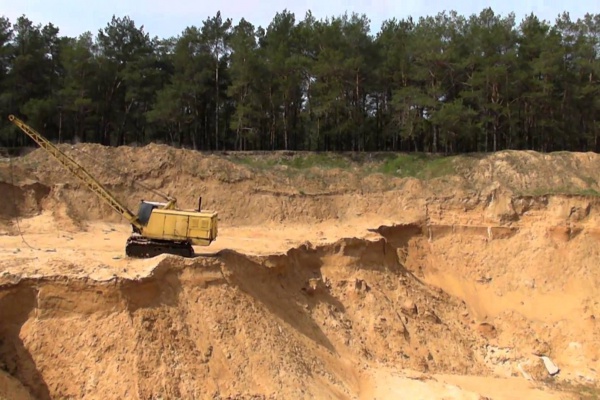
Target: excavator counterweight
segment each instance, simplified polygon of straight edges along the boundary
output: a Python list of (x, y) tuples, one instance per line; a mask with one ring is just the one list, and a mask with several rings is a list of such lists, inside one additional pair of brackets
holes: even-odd
[(133, 213), (88, 172), (83, 167), (36, 131), (15, 116), (10, 115), (9, 120), (18, 127), (42, 148), (90, 189), (94, 193), (130, 223), (133, 231), (126, 243), (125, 249), (127, 256), (139, 258), (147, 258), (166, 253), (189, 257), (194, 255), (193, 245), (208, 246), (217, 238), (218, 228), (218, 213), (213, 211), (201, 210), (201, 201), (197, 210), (183, 210), (176, 208), (176, 199), (166, 198), (167, 202), (161, 202), (141, 201), (137, 214)]

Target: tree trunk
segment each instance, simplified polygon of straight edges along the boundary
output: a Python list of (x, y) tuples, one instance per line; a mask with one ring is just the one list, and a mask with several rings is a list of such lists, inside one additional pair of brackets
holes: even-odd
[(284, 142), (284, 149), (287, 150), (288, 150), (288, 133), (287, 116), (287, 112), (288, 108), (287, 104), (284, 104), (283, 118)]
[(215, 96), (216, 101), (215, 102), (215, 150), (218, 150), (219, 125), (219, 67), (218, 54), (217, 56), (217, 62), (215, 72), (216, 83), (215, 85), (216, 89)]
[(58, 141), (59, 145), (62, 141), (62, 109), (59, 113), (59, 126)]
[(125, 127), (129, 114), (129, 113), (134, 102), (134, 100), (130, 100), (132, 101), (126, 106), (125, 110), (125, 114), (123, 118), (123, 120), (119, 129), (119, 132), (118, 145), (122, 145), (121, 146), (125, 144)]

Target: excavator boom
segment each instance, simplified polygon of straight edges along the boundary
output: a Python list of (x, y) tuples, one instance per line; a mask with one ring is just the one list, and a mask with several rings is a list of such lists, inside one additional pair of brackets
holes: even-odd
[(85, 184), (89, 189), (106, 202), (132, 225), (134, 233), (127, 240), (125, 250), (127, 255), (131, 257), (152, 257), (156, 255), (167, 253), (188, 257), (194, 255), (193, 245), (207, 246), (216, 239), (218, 228), (218, 215), (215, 211), (202, 210), (200, 201), (197, 210), (180, 210), (175, 207), (176, 200), (169, 197), (167, 203), (150, 202), (142, 200), (137, 215), (128, 210), (126, 206), (120, 202), (99, 182), (80, 165), (36, 131), (11, 114), (8, 119), (19, 128)]
[(138, 221), (138, 217), (131, 212), (127, 207), (120, 202), (99, 182), (74, 160), (59, 149), (52, 143), (22, 121), (13, 115), (9, 115), (9, 120), (18, 127), (41, 147), (54, 157), (60, 163), (78, 178), (92, 191), (108, 204), (134, 226), (138, 231), (142, 231), (143, 225)]

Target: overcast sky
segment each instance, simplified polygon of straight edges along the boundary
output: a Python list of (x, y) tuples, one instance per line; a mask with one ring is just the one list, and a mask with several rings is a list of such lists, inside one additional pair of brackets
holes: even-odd
[(317, 19), (354, 12), (367, 15), (372, 22), (371, 27), (373, 32), (378, 32), (382, 21), (395, 17), (399, 19), (411, 16), (416, 19), (421, 16), (432, 15), (445, 10), (455, 10), (462, 15), (478, 14), (484, 7), (491, 7), (495, 12), (504, 16), (513, 11), (519, 21), (526, 15), (532, 12), (540, 18), (553, 22), (558, 15), (564, 11), (569, 12), (573, 20), (584, 16), (586, 12), (600, 15), (600, 0), (580, 1), (538, 0), (457, 0), (453, 1), (431, 0), (289, 0), (230, 0), (226, 1), (208, 0), (21, 0), (0, 0), (0, 15), (7, 17), (13, 22), (20, 16), (24, 14), (35, 23), (45, 24), (51, 22), (59, 27), (61, 35), (76, 36), (86, 31), (95, 33), (109, 22), (113, 15), (131, 17), (138, 27), (142, 25), (151, 36), (158, 36), (162, 38), (179, 35), (186, 27), (192, 25), (201, 26), (204, 19), (214, 16), (219, 9), (223, 17), (230, 17), (235, 24), (242, 17), (255, 25), (266, 27), (276, 13), (287, 9), (295, 14), (297, 20), (303, 19), (307, 10), (311, 10)]

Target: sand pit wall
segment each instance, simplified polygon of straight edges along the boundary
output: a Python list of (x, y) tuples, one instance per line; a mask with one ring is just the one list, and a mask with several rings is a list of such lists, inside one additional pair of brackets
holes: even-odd
[(158, 257), (150, 275), (137, 279), (116, 278), (104, 281), (56, 276), (33, 278), (5, 277), (0, 290), (0, 369), (21, 383), (34, 398), (312, 398), (316, 397), (351, 398), (360, 394), (361, 373), (368, 364), (436, 373), (517, 376), (544, 353), (560, 364), (563, 374), (591, 374), (597, 365), (600, 332), (593, 316), (598, 313), (594, 256), (585, 250), (597, 247), (598, 236), (592, 228), (582, 228), (577, 236), (555, 235), (556, 229), (547, 226), (507, 229), (411, 223), (376, 228), (381, 240), (349, 238), (317, 247), (307, 244), (280, 255), (250, 256), (226, 250), (214, 256), (188, 260), (171, 256)]
[[(135, 212), (140, 200), (164, 200), (147, 188), (176, 197), (180, 207), (194, 209), (202, 196), (204, 208), (218, 211), (223, 225), (252, 225), (272, 223), (311, 223), (333, 220), (347, 220), (367, 216), (404, 222), (407, 215), (413, 220), (430, 218), (440, 224), (508, 224), (556, 199), (560, 202), (572, 195), (597, 204), (599, 198), (589, 195), (599, 191), (597, 171), (600, 166), (600, 156), (591, 153), (545, 154), (509, 151), (486, 155), (473, 155), (455, 159), (449, 169), (452, 174), (428, 181), (370, 172), (369, 167), (377, 173), (377, 166), (368, 164), (350, 164), (343, 168), (293, 168), (281, 162), (291, 162), (285, 154), (254, 156), (250, 154), (208, 154), (154, 144), (138, 148), (125, 146), (114, 148), (91, 144), (65, 145), (58, 146), (88, 170), (122, 202)], [(43, 211), (67, 215), (73, 222), (97, 220), (126, 222), (40, 148), (13, 161), (11, 168), (0, 164), (0, 184), (11, 186), (19, 199), (18, 204), (3, 209), (0, 218), (27, 217)]]
[(67, 279), (60, 276), (17, 280), (0, 287), (0, 311), (3, 323), (0, 329), (0, 368), (15, 378), (36, 398), (199, 398), (242, 395), (238, 398), (267, 398), (271, 396), (350, 398), (357, 395), (361, 361), (431, 371), (462, 373), (486, 373), (486, 367), (477, 359), (484, 341), (471, 333), (467, 323), (455, 317), (466, 312), (465, 303), (419, 281), (399, 262), (395, 248), (383, 239), (372, 242), (356, 239), (343, 239), (334, 244), (318, 247), (302, 246), (281, 256), (250, 257), (230, 251), (222, 252), (217, 257), (189, 260), (168, 256), (161, 257), (150, 276), (138, 280), (116, 279), (101, 282), (88, 279)]
[(43, 211), (43, 200), (49, 196), (51, 189), (47, 186), (40, 183), (31, 181), (23, 183), (19, 185), (13, 185), (10, 183), (0, 181), (0, 190), (2, 201), (2, 205), (0, 208), (0, 220), (6, 224), (14, 221), (15, 217), (26, 218), (38, 215)]

